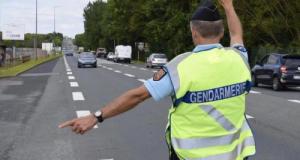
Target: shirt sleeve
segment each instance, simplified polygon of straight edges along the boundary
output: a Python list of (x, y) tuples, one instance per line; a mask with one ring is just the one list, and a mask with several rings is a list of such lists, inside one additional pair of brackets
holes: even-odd
[(148, 79), (144, 84), (147, 89), (155, 101), (159, 101), (167, 97), (172, 95), (173, 91), (173, 89), (172, 82), (171, 82), (169, 74), (167, 73), (165, 76), (158, 81), (154, 81), (153, 78)]
[(243, 44), (234, 44), (230, 47), (237, 49), (248, 61), (248, 54), (247, 50)]

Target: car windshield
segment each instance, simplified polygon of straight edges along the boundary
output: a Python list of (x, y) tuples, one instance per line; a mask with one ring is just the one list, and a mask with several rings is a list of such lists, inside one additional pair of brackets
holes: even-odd
[(300, 57), (296, 58), (286, 58), (285, 61), (285, 65), (290, 66), (300, 66)]
[(154, 58), (166, 58), (166, 55), (164, 54), (156, 54), (155, 53)]
[(81, 55), (80, 54), (80, 58), (95, 58), (93, 54), (91, 53), (85, 53)]

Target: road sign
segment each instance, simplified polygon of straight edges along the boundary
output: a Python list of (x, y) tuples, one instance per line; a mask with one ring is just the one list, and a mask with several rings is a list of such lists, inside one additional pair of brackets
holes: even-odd
[(5, 40), (24, 40), (25, 25), (23, 24), (7, 24), (3, 26), (3, 35), (2, 39)]

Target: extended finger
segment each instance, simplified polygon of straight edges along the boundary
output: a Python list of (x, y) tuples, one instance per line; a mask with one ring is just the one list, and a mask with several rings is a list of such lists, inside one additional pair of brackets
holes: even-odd
[(69, 120), (71, 121), (67, 121), (59, 125), (59, 128), (64, 128), (68, 126), (73, 126), (74, 122), (74, 120)]

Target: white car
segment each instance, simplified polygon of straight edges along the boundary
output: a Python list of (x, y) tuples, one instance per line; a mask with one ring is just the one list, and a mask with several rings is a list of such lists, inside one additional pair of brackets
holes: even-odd
[(153, 53), (147, 58), (146, 62), (146, 66), (147, 68), (149, 67), (153, 68), (154, 67), (161, 67), (167, 63), (168, 61), (168, 60), (165, 54), (159, 53)]
[(107, 60), (112, 61), (114, 60), (116, 56), (115, 55), (113, 52), (109, 52), (107, 56)]

